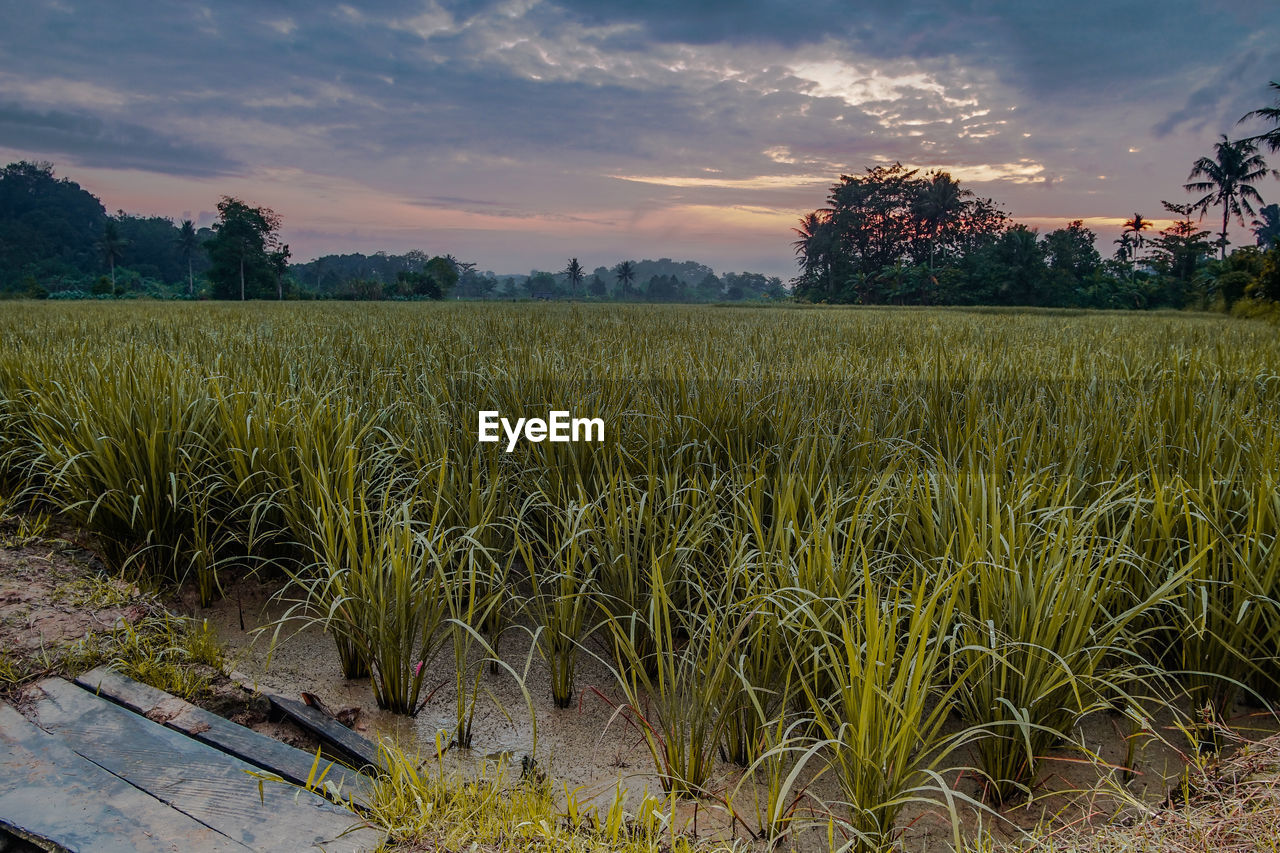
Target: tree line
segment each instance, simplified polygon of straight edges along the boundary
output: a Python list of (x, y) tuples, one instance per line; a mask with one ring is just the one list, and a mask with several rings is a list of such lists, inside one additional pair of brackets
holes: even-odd
[(216, 299), (377, 298), (393, 294), (408, 298), (442, 299), (458, 280), (458, 266), (451, 258), (431, 257), (413, 251), (391, 274), (387, 287), (370, 293), (359, 277), (344, 276), (340, 287), (307, 288), (314, 275), (307, 265), (290, 264), (290, 247), (280, 239), (281, 217), (270, 209), (226, 195), (217, 204), (217, 219), (210, 227), (198, 228), (190, 219), (177, 223), (167, 217), (131, 215), (122, 210), (110, 216), (99, 199), (73, 181), (57, 177), (50, 162), (21, 162), (0, 169), (0, 296), (40, 298), (212, 298)]
[(205, 228), (159, 216), (137, 216), (122, 211), (110, 216), (99, 199), (73, 181), (55, 176), (51, 163), (18, 162), (0, 170), (0, 296), (71, 299), (144, 297), (161, 298), (394, 300), (458, 298), (477, 299), (580, 299), (622, 301), (704, 302), (786, 298), (789, 294), (780, 278), (749, 272), (718, 274), (697, 261), (623, 260), (611, 267), (598, 266), (589, 275), (575, 257), (559, 272), (532, 270), (526, 275), (497, 275), (448, 254), (432, 256), (423, 251), (333, 254), (293, 264), (289, 246), (280, 239), (281, 217), (272, 210), (226, 195), (219, 201), (216, 222)]
[[(879, 304), (993, 304), (1114, 308), (1191, 307), (1253, 310), (1280, 301), (1280, 205), (1265, 203), (1257, 185), (1270, 174), (1261, 149), (1280, 150), (1280, 97), (1274, 105), (1249, 112), (1241, 121), (1260, 118), (1277, 126), (1259, 135), (1232, 140), (1224, 134), (1209, 155), (1195, 161), (1182, 188), (1195, 197), (1187, 202), (1163, 201), (1163, 210), (1173, 218), (1170, 226), (1153, 234), (1151, 222), (1138, 212), (1128, 219), (1108, 258), (1097, 249), (1097, 235), (1079, 220), (1043, 235), (1013, 220), (990, 198), (979, 198), (944, 171), (921, 172), (898, 164), (870, 166), (860, 175), (842, 175), (827, 196), (828, 205), (803, 217), (795, 230), (799, 275), (792, 281), (796, 298), (816, 302)], [(1250, 227), (1257, 243), (1227, 252), (1231, 222)], [(1209, 213), (1222, 215), (1216, 235), (1200, 225)]]

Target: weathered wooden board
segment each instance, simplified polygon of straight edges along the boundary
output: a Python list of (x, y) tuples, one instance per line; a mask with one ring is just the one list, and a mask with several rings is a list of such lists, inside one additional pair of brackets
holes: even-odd
[(357, 820), (350, 812), (313, 793), (270, 782), (262, 783), (248, 774), (261, 771), (250, 764), (126, 710), (62, 679), (47, 679), (37, 685), (44, 696), (32, 706), (36, 724), (65, 742), (73, 751), (200, 822), (253, 849), (262, 851), (321, 849), (328, 851), (361, 851), (375, 848), (382, 840), (372, 831), (344, 834)]
[(372, 768), (376, 770), (381, 768), (376, 745), (352, 731), (333, 719), (300, 701), (263, 691), (273, 706), (312, 733), (325, 744), (341, 755), (349, 759), (357, 769)]
[(81, 757), (56, 738), (33, 725), (12, 708), (0, 702), (0, 827), (41, 847), (107, 853), (201, 853), (246, 852), (249, 848), (215, 831)]
[[(75, 684), (128, 709), (299, 785), (306, 784), (315, 764), (315, 756), (239, 725), (158, 689), (132, 679), (106, 667), (100, 667), (75, 678)], [(340, 799), (367, 803), (372, 790), (368, 777), (322, 759), (316, 770), (316, 778), (322, 773), (326, 789)]]

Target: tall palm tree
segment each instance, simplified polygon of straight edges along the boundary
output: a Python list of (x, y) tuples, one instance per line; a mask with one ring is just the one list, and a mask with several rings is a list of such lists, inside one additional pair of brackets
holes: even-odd
[(104, 227), (103, 234), (98, 243), (98, 247), (110, 270), (110, 275), (113, 291), (116, 284), (116, 280), (114, 268), (116, 261), (120, 259), (127, 242), (119, 233), (118, 226), (114, 219), (108, 219)]
[(1259, 209), (1257, 218), (1251, 224), (1259, 247), (1266, 249), (1273, 248), (1280, 246), (1280, 204), (1271, 204)]
[(584, 279), (584, 271), (577, 258), (570, 258), (568, 265), (562, 272), (567, 276), (571, 287), (571, 298), (576, 298), (578, 284)]
[(1233, 214), (1244, 225), (1244, 214), (1255, 214), (1252, 202), (1262, 203), (1262, 197), (1252, 185), (1266, 176), (1268, 170), (1255, 142), (1248, 140), (1231, 141), (1225, 134), (1215, 146), (1214, 158), (1202, 157), (1194, 163), (1185, 190), (1207, 193), (1193, 204), (1204, 214), (1211, 207), (1220, 205), (1222, 209), (1222, 227), (1219, 239), (1221, 258), (1225, 259), (1228, 225)]
[(628, 260), (620, 263), (614, 269), (616, 280), (620, 283), (622, 296), (625, 298), (628, 292), (629, 285), (634, 281), (636, 273), (633, 261)]
[(1126, 221), (1123, 225), (1123, 233), (1128, 233), (1133, 235), (1133, 245), (1135, 249), (1144, 246), (1146, 242), (1142, 232), (1152, 227), (1152, 222), (1144, 219), (1141, 214), (1135, 212), (1132, 218)]
[(188, 276), (189, 280), (188, 295), (194, 296), (193, 259), (194, 254), (198, 246), (198, 238), (194, 223), (190, 220), (183, 220), (176, 241), (180, 254), (186, 261), (188, 265)]
[(1265, 144), (1273, 152), (1280, 151), (1280, 82), (1272, 81), (1268, 86), (1277, 91), (1277, 98), (1274, 105), (1251, 111), (1241, 118), (1240, 123), (1253, 118), (1262, 118), (1275, 123), (1276, 127), (1266, 132), (1253, 137), (1249, 137), (1246, 141)]
[(929, 264), (931, 272), (934, 267), (934, 256), (937, 240), (942, 230), (956, 215), (963, 207), (965, 198), (972, 196), (972, 192), (964, 189), (946, 172), (935, 172), (929, 176), (929, 182), (912, 206), (914, 211), (920, 218), (928, 234), (929, 246)]
[(832, 212), (827, 209), (820, 209), (803, 216), (800, 221), (800, 227), (791, 229), (799, 237), (792, 245), (801, 263), (803, 276), (811, 282), (820, 282), (826, 297), (834, 297), (832, 262), (833, 237), (830, 217)]

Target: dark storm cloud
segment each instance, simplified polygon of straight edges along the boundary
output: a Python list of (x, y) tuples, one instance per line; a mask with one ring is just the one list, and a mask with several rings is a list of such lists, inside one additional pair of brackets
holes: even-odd
[(42, 111), (0, 101), (0, 137), (7, 147), (69, 156), (84, 165), (128, 169), (139, 169), (174, 175), (197, 176), (213, 176), (231, 173), (238, 165), (234, 160), (220, 153), (165, 136), (152, 129), (129, 123), (104, 120), (93, 115), (53, 110)]

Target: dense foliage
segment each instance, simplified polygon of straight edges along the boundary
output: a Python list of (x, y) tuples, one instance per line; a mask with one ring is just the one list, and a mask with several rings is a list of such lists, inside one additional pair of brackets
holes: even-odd
[[(1235, 141), (1223, 134), (1210, 155), (1194, 161), (1183, 189), (1199, 196), (1189, 204), (1161, 202), (1167, 212), (1178, 217), (1156, 236), (1146, 233), (1152, 223), (1137, 212), (1126, 222), (1113, 257), (1104, 259), (1096, 247), (1096, 235), (1079, 220), (1043, 235), (1014, 222), (991, 200), (978, 198), (943, 170), (925, 173), (896, 164), (869, 167), (861, 175), (842, 175), (827, 195), (828, 206), (802, 217), (795, 246), (801, 271), (794, 281), (795, 296), (808, 301), (870, 304), (1003, 305), (1114, 308), (1189, 307), (1275, 313), (1270, 285), (1260, 276), (1264, 264), (1277, 264), (1280, 206), (1266, 205), (1257, 185), (1271, 174), (1259, 148), (1280, 149), (1280, 128)], [(1251, 226), (1265, 259), (1246, 246), (1243, 258), (1228, 258), (1228, 230), (1232, 221)], [(1220, 213), (1220, 227), (1212, 241), (1195, 218)], [(1280, 123), (1280, 103), (1245, 115)]]
[(56, 177), (50, 163), (17, 162), (0, 170), (0, 294), (42, 297), (51, 295), (96, 296), (146, 295), (164, 297), (189, 288), (177, 287), (206, 272), (210, 263), (198, 244), (214, 236), (208, 228), (197, 232), (189, 222), (183, 224), (191, 233), (184, 241), (184, 229), (165, 217), (137, 216), (121, 211), (109, 216), (99, 200), (72, 180)]
[[(1177, 217), (1169, 227), (1151, 236), (1140, 213), (1128, 222), (1113, 257), (1104, 259), (1096, 247), (1097, 235), (1079, 220), (1041, 236), (1008, 218), (991, 200), (976, 198), (946, 173), (921, 174), (897, 165), (871, 167), (861, 176), (843, 176), (828, 194), (829, 207), (803, 217), (795, 246), (802, 270), (795, 281), (795, 296), (809, 301), (872, 304), (997, 305), (1116, 308), (1191, 307), (1229, 309), (1244, 297), (1261, 296), (1265, 290), (1254, 275), (1241, 275), (1248, 261), (1222, 251), (1220, 260), (1212, 260), (1224, 237), (1211, 241), (1193, 214), (1225, 198), (1219, 191), (1190, 204), (1163, 203), (1166, 211)], [(1259, 246), (1273, 253), (1275, 205), (1260, 208), (1255, 226)], [(1240, 214), (1255, 212), (1249, 201), (1258, 198), (1256, 192), (1236, 203)], [(1239, 251), (1252, 258), (1257, 252), (1247, 247)], [(1258, 179), (1256, 162), (1247, 171)]]
[(204, 244), (212, 263), (207, 275), (215, 298), (223, 299), (272, 298), (282, 299), (289, 247), (279, 241), (280, 217), (268, 208), (256, 207), (232, 197), (223, 197), (218, 206), (219, 219), (213, 226), (214, 236)]
[(535, 270), (526, 275), (495, 275), (448, 255), (432, 256), (424, 252), (326, 255), (304, 263), (290, 263), (290, 248), (280, 240), (281, 219), (273, 210), (227, 196), (217, 204), (218, 218), (209, 229), (157, 216), (108, 215), (98, 199), (71, 180), (55, 178), (51, 164), (19, 162), (0, 171), (0, 297), (100, 298), (142, 296), (159, 298), (401, 300), (455, 297), (470, 299), (589, 299), (597, 301), (709, 302), (787, 298), (781, 279), (748, 272), (717, 275), (711, 268), (694, 261), (643, 260), (596, 268), (590, 277), (579, 264), (576, 280), (567, 268), (557, 273)]

